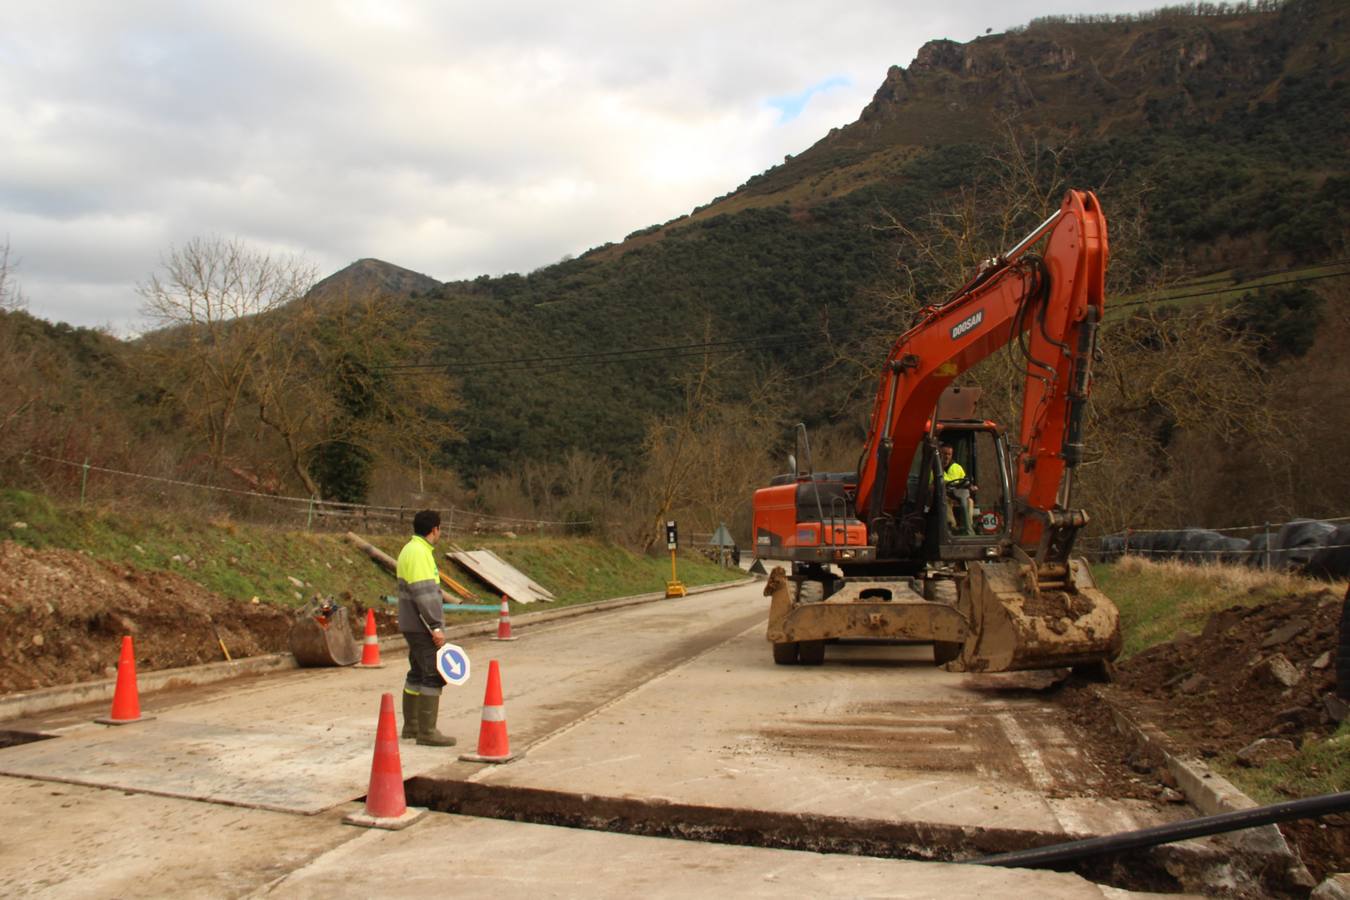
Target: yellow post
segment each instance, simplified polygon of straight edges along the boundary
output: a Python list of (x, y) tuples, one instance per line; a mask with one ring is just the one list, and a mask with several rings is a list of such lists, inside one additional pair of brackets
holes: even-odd
[(683, 597), (687, 595), (685, 587), (677, 578), (676, 565), (676, 551), (671, 549), (672, 576), (667, 585), (665, 596), (668, 598), (679, 597)]

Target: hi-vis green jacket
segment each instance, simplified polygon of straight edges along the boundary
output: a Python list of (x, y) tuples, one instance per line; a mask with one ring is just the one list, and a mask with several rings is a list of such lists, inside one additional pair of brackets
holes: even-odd
[(401, 632), (426, 632), (443, 626), (444, 619), (438, 573), (432, 545), (421, 536), (415, 534), (401, 551), (397, 561), (398, 623)]

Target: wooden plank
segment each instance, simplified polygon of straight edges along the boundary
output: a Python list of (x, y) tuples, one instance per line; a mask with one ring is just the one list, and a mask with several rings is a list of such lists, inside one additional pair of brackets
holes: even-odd
[(525, 584), (544, 599), (551, 600), (556, 599), (551, 592), (531, 579), (524, 573), (513, 568), (510, 563), (503, 559), (493, 551), (487, 548), (481, 548), (477, 552), (487, 554), (503, 566), (515, 572), (523, 579)]
[(442, 581), (461, 597), (467, 600), (474, 600), (479, 599), (470, 590), (443, 572), (438, 572)]
[[(393, 574), (397, 572), (397, 563), (395, 559), (386, 554), (378, 548), (351, 532), (347, 532), (345, 536), (348, 541), (367, 554), (370, 558)], [(472, 600), (478, 599), (475, 595), (457, 582), (438, 570), (441, 579), (448, 585), (463, 599)], [(449, 593), (442, 589), (441, 591), (443, 602), (452, 604), (459, 603)]]
[(462, 565), (485, 582), (511, 599), (523, 604), (554, 600), (553, 596), (546, 591), (536, 591), (528, 577), (488, 551), (467, 551), (454, 546), (447, 556)]
[(531, 603), (542, 598), (530, 589), (528, 585), (518, 572), (503, 567), (494, 560), (475, 551), (461, 551), (453, 555), (453, 558), (499, 592), (520, 603)]

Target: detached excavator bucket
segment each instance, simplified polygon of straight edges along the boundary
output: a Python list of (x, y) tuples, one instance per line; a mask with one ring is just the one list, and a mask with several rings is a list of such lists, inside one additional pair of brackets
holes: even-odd
[(360, 651), (349, 621), (347, 608), (343, 607), (332, 609), (325, 615), (311, 605), (303, 609), (288, 633), (289, 648), (300, 667), (325, 667), (354, 665), (360, 657)]
[(976, 563), (969, 568), (969, 576), (960, 587), (959, 606), (972, 626), (959, 656), (952, 666), (971, 673), (1069, 667), (1097, 664), (1114, 659), (1122, 649), (1118, 609), (1095, 585), (1084, 560), (1074, 559), (1065, 566), (1049, 567), (1038, 572), (1035, 566), (1013, 560)]

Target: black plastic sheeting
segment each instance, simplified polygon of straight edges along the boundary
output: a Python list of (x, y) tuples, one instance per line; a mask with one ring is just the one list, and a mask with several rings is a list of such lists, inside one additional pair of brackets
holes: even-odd
[(1156, 560), (1175, 559), (1194, 564), (1222, 562), (1276, 570), (1301, 572), (1310, 576), (1331, 580), (1350, 578), (1350, 523), (1336, 525), (1315, 519), (1294, 519), (1269, 533), (1259, 532), (1249, 539), (1227, 536), (1213, 530), (1197, 528), (1131, 532), (1104, 536), (1100, 541), (1098, 559), (1107, 562), (1113, 561), (1128, 553)]

